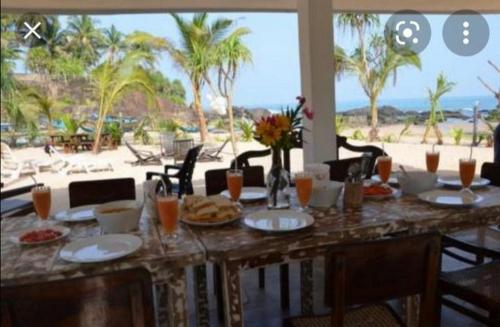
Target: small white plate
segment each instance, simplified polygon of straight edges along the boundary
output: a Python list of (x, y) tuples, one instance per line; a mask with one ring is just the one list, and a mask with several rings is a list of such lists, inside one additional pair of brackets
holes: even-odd
[(140, 249), (143, 243), (141, 238), (134, 235), (124, 234), (107, 234), (109, 235), (96, 236), (77, 240), (66, 245), (60, 250), (60, 257), (66, 261), (80, 263), (88, 263), (103, 262), (117, 259), (128, 255), (135, 252)]
[[(263, 200), (267, 198), (267, 192), (266, 188), (262, 187), (243, 187), (242, 190), (239, 201), (244, 202), (251, 202)], [(228, 198), (231, 198), (230, 194), (228, 190), (224, 190), (220, 194)]]
[(473, 193), (471, 198), (468, 198), (466, 194), (465, 194), (460, 191), (442, 190), (430, 190), (432, 191), (425, 192), (418, 194), (418, 198), (424, 201), (435, 205), (453, 207), (466, 207), (474, 205), (479, 203), (483, 200), (482, 196)]
[[(37, 227), (25, 229), (15, 232), (15, 234), (9, 237), (9, 240), (16, 244), (23, 245), (37, 245), (49, 243), (54, 242), (61, 239), (65, 237), (70, 233), (70, 229), (66, 227), (48, 224), (45, 226)], [(44, 241), (36, 242), (24, 242), (20, 240), (22, 236), (30, 232), (37, 231), (46, 230), (48, 229), (55, 230), (61, 232), (61, 235), (53, 239)]]
[[(461, 177), (438, 177), (438, 183), (443, 184), (443, 186), (455, 189), (460, 189), (462, 188), (462, 184), (460, 178)], [(490, 184), (490, 181), (487, 179), (479, 177), (474, 177), (470, 187), (472, 189), (477, 189), (485, 187)]]
[(252, 213), (245, 217), (244, 222), (248, 227), (259, 230), (271, 232), (288, 232), (303, 229), (314, 224), (314, 218), (310, 215), (304, 212), (300, 212), (291, 210), (268, 210), (264, 211), (260, 211)]
[(96, 219), (95, 210), (95, 205), (88, 205), (76, 207), (66, 210), (61, 211), (55, 214), (54, 219), (59, 221), (68, 222), (81, 222), (88, 221)]
[[(390, 178), (389, 176), (388, 184), (393, 185), (399, 185), (396, 173), (391, 173)], [(379, 175), (377, 174), (373, 175), (372, 174), (371, 180), (381, 183), (382, 182)]]

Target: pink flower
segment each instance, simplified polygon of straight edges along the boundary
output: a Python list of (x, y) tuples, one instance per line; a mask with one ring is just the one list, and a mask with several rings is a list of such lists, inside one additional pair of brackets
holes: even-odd
[(296, 98), (299, 102), (300, 104), (304, 104), (306, 100), (307, 99), (303, 96), (297, 96)]
[(313, 110), (312, 110), (307, 106), (305, 106), (303, 110), (303, 114), (305, 115), (307, 119), (312, 120), (314, 118), (314, 114)]

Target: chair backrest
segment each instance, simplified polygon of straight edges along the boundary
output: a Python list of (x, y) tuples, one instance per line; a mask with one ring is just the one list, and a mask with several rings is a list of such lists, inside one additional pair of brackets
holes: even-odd
[(179, 196), (182, 196), (184, 194), (192, 194), (192, 178), (197, 159), (200, 152), (203, 146), (202, 144), (190, 149), (185, 156), (183, 163), (177, 175), (179, 179)]
[(91, 326), (95, 327), (130, 326), (138, 327), (155, 326), (151, 274), (143, 268), (129, 270), (87, 277), (10, 287), (2, 287), (1, 305), (2, 309), (2, 326)]
[(485, 178), (490, 180), (491, 184), (492, 185), (496, 186), (500, 186), (500, 163), (498, 164), (487, 162), (485, 162), (481, 167), (481, 177)]
[(350, 244), (333, 246), (330, 252), (332, 263), (332, 272), (331, 277), (333, 282), (332, 309), (332, 326), (342, 326), (346, 306), (357, 304), (366, 304), (421, 294), (419, 326), (438, 326), (437, 307), (437, 281), (440, 268), (440, 235), (436, 233), (429, 233), (415, 236), (411, 236), (368, 242), (361, 242)]
[[(324, 164), (328, 164), (330, 167), (330, 180), (335, 181), (344, 182), (348, 175), (348, 169), (351, 164), (356, 163), (361, 164), (361, 157), (356, 157), (352, 158), (342, 159), (339, 160), (325, 161)], [(371, 172), (369, 176), (366, 177), (371, 177)]]
[(249, 160), (253, 158), (264, 157), (270, 155), (271, 155), (271, 149), (267, 149), (263, 150), (252, 150), (244, 152), (240, 154), (236, 157), (236, 160), (233, 159), (230, 166), (231, 168), (235, 168), (237, 163), (238, 168), (243, 168), (250, 167), (251, 165), (249, 161)]
[[(206, 196), (211, 195), (218, 194), (223, 191), (227, 189), (226, 174), (227, 169), (215, 169), (213, 170), (207, 170), (205, 173), (205, 178)], [(261, 166), (249, 166), (247, 167), (241, 168), (243, 171), (243, 186), (265, 187), (264, 168)]]
[(1, 142), (0, 145), (0, 152), (2, 161), (14, 161), (17, 159), (15, 159), (11, 149), (7, 143)]
[(112, 201), (125, 200), (136, 200), (135, 182), (134, 178), (118, 178), (116, 179), (95, 180), (89, 181), (77, 181), (69, 183), (69, 195), (70, 207), (92, 204), (99, 204)]

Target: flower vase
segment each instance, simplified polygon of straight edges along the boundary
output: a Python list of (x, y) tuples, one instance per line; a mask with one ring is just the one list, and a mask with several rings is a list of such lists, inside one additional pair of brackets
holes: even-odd
[(286, 209), (290, 207), (290, 197), (288, 189), (290, 182), (289, 178), (289, 174), (283, 167), (281, 157), (281, 149), (272, 149), (272, 166), (267, 176), (267, 187), (268, 209)]

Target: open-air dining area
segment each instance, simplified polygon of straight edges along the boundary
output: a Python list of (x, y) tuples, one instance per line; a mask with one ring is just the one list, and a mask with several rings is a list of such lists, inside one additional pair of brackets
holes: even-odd
[[(485, 0), (467, 1), (269, 0), (101, 1), (3, 0), (2, 5), (1, 256), (1, 326), (356, 326), (461, 327), (500, 326), (500, 103), (498, 55), (500, 3)], [(450, 23), (468, 31), (459, 33), (477, 50), (458, 49), (448, 37)], [(390, 95), (407, 93), (407, 97), (378, 98), (383, 91)], [(489, 35), (485, 42), (473, 38), (479, 31)], [(406, 27), (389, 31), (394, 19)], [(427, 98), (411, 98), (420, 87)], [(425, 41), (427, 24), (433, 39)], [(357, 104), (354, 94), (367, 98)], [(158, 22), (169, 22), (164, 32)]]

